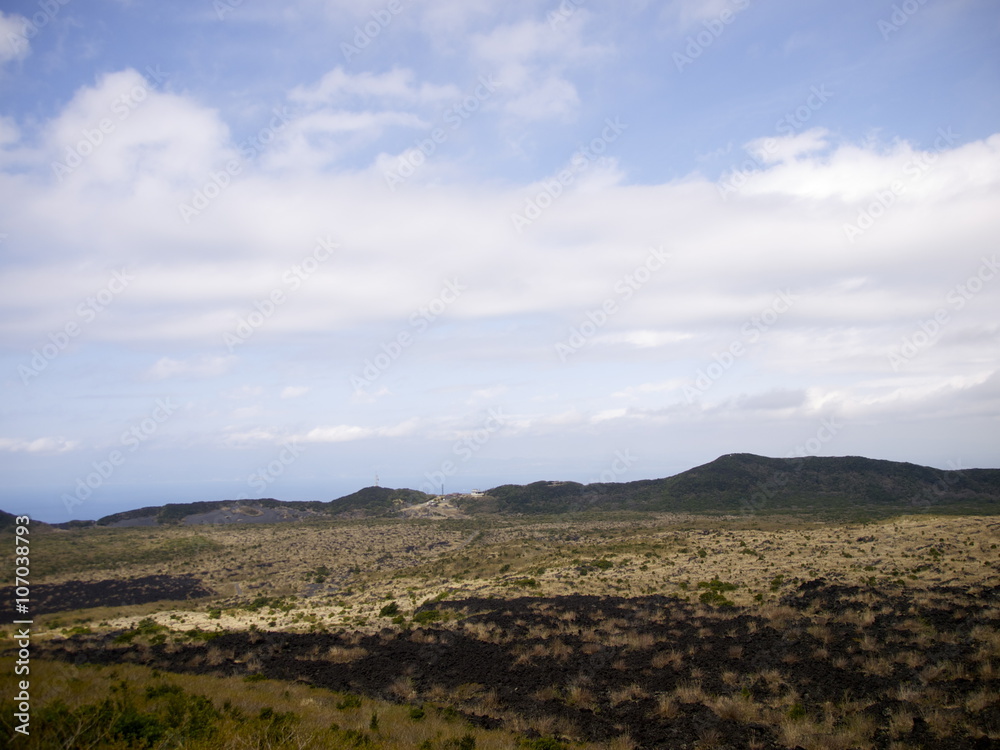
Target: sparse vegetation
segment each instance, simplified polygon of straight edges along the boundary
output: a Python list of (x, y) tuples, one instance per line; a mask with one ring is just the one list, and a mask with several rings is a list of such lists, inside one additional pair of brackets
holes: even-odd
[[(126, 564), (144, 547), (163, 552), (174, 541), (191, 552), (183, 569), (215, 593), (195, 601), (150, 601), (38, 615), (37, 660), (56, 669), (92, 658), (116, 664), (94, 669), (99, 687), (53, 708), (54, 717), (127, 716), (106, 730), (135, 732), (101, 739), (108, 746), (136, 747), (162, 741), (160, 716), (197, 714), (191, 695), (208, 698), (211, 735), (183, 738), (195, 750), (239, 731), (263, 733), (265, 725), (317, 747), (454, 748), (471, 737), (479, 750), (552, 742), (576, 749), (594, 724), (608, 732), (597, 748), (644, 748), (688, 742), (721, 747), (859, 747), (920, 746), (915, 733), (930, 732), (955, 744), (989, 736), (1000, 665), (995, 557), (998, 529), (992, 520), (923, 516), (875, 522), (833, 524), (789, 517), (721, 518), (626, 514), (578, 517), (423, 521), (370, 520), (278, 526), (198, 528), (72, 529), (38, 539), (38, 556), (62, 561), (45, 581), (53, 587), (78, 579), (71, 555), (93, 535), (110, 541), (110, 551), (92, 557), (87, 579), (128, 581), (177, 573), (160, 562)], [(135, 684), (135, 710), (153, 718), (133, 723), (108, 674), (115, 670)], [(230, 702), (194, 688), (206, 667), (230, 678)], [(515, 730), (501, 742), (463, 723), (463, 714), (482, 716)], [(320, 727), (311, 708), (274, 698), (286, 690), (325, 705), (329, 715)], [(885, 701), (901, 701), (883, 721), (866, 725), (864, 711)], [(372, 675), (346, 693), (325, 691), (358, 674)], [(436, 672), (440, 658), (463, 659), (454, 672)], [(0, 628), (0, 654), (11, 654), (10, 627)], [(268, 698), (250, 706), (233, 699), (239, 691)], [(379, 683), (377, 664), (393, 665), (392, 679)], [(849, 699), (836, 690), (846, 674), (853, 680)], [(160, 678), (136, 677), (144, 664), (159, 670)], [(375, 697), (389, 693), (402, 705), (381, 704)]]

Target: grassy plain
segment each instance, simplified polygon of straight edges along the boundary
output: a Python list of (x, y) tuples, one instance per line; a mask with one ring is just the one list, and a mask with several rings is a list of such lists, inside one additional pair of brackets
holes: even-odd
[[(678, 747), (947, 748), (1000, 740), (1000, 651), (1000, 604), (986, 600), (1000, 586), (1000, 519), (987, 517), (916, 515), (869, 521), (824, 522), (790, 516), (698, 516), (671, 514), (608, 514), (570, 517), (327, 521), (293, 524), (68, 530), (33, 537), (33, 582), (50, 585), (189, 575), (216, 593), (196, 600), (150, 602), (119, 607), (93, 606), (34, 617), (40, 686), (58, 671), (52, 691), (38, 690), (36, 706), (54, 721), (83, 721), (74, 711), (96, 696), (113, 701), (104, 718), (121, 715), (128, 707), (115, 701), (117, 680), (140, 686), (146, 712), (196, 710), (175, 695), (211, 695), (214, 734), (163, 747), (268, 747), (503, 748), (528, 747), (652, 747), (668, 738)], [(496, 661), (499, 670), (461, 681), (446, 664), (454, 651)], [(855, 687), (838, 696), (815, 685), (833, 677)], [(335, 709), (352, 690), (364, 695), (363, 708)], [(398, 675), (379, 661), (382, 652), (396, 660)], [(519, 679), (531, 695), (529, 705), (516, 692)], [(0, 646), (9, 673), (10, 639)], [(164, 679), (178, 688), (157, 688)]]

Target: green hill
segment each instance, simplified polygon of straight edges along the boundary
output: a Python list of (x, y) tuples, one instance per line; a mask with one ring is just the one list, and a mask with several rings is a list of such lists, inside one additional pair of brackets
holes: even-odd
[[(907, 463), (856, 457), (769, 458), (750, 454), (730, 454), (668, 478), (618, 483), (583, 484), (564, 481), (540, 481), (525, 485), (504, 484), (487, 491), (483, 497), (455, 497), (455, 504), (468, 515), (547, 515), (567, 513), (620, 511), (663, 511), (725, 513), (801, 512), (811, 514), (881, 514), (925, 511), (988, 514), (1000, 512), (1000, 469), (966, 469), (944, 470)], [(94, 523), (78, 521), (54, 525), (62, 529), (82, 525), (112, 525), (293, 521), (319, 517), (350, 518), (399, 516), (402, 509), (431, 500), (433, 496), (416, 490), (368, 487), (329, 502), (286, 502), (270, 498), (251, 500), (209, 501), (146, 507), (105, 516)], [(0, 528), (14, 518), (0, 511)]]
[(356, 492), (332, 501), (328, 506), (327, 512), (337, 515), (353, 515), (376, 516), (388, 515), (400, 506), (393, 500), (402, 500), (402, 505), (406, 506), (425, 502), (433, 497), (417, 490), (405, 489), (395, 489), (380, 487), (366, 487)]
[[(709, 463), (668, 478), (624, 483), (583, 485), (570, 482), (537, 482), (527, 485), (503, 485), (487, 491), (497, 513), (534, 515), (595, 510), (644, 510), (739, 513), (799, 510), (803, 511), (926, 510), (994, 513), (1000, 511), (1000, 469), (965, 469), (950, 471), (904, 463), (856, 457), (769, 458), (750, 454), (729, 454)], [(487, 509), (487, 501), (464, 503), (469, 513)]]

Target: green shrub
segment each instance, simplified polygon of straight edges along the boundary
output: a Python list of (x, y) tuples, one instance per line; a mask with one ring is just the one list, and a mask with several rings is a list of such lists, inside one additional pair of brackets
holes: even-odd
[(537, 588), (540, 586), (535, 578), (522, 578), (510, 581), (508, 585), (523, 588)]
[(335, 705), (338, 710), (345, 710), (359, 708), (362, 704), (362, 700), (360, 696), (348, 693)]
[(735, 603), (728, 599), (722, 594), (716, 591), (704, 591), (699, 597), (699, 599), (702, 603), (722, 607), (731, 607), (735, 606)]
[(739, 587), (735, 584), (727, 582), (723, 582), (716, 577), (711, 580), (706, 582), (700, 582), (697, 584), (698, 588), (704, 588), (717, 593), (736, 590)]
[(568, 750), (568, 745), (549, 737), (543, 737), (530, 740), (526, 739), (520, 740), (520, 747), (526, 750)]
[[(611, 569), (614, 565), (613, 561), (603, 558), (579, 564), (576, 571), (581, 575), (587, 575), (596, 570), (605, 571)], [(581, 562), (578, 560), (573, 562)]]
[(257, 718), (257, 726), (253, 728), (255, 733), (261, 740), (260, 745), (264, 747), (271, 747), (282, 746), (290, 740), (294, 731), (293, 727), (300, 721), (300, 717), (292, 711), (284, 712), (276, 711), (270, 707), (260, 708)]
[(72, 710), (59, 699), (37, 711), (38, 738), (44, 747), (117, 747), (144, 748), (163, 747), (168, 740), (174, 746), (187, 745), (189, 740), (211, 739), (218, 730), (216, 724), (222, 716), (205, 696), (185, 693), (179, 686), (169, 684), (150, 686), (138, 698), (129, 692), (127, 684), (123, 681), (112, 687), (113, 696)]
[(374, 747), (375, 744), (373, 740), (365, 731), (350, 729), (340, 733), (342, 738), (348, 745), (345, 746), (361, 748)]
[(147, 699), (152, 699), (164, 695), (183, 694), (183, 690), (180, 686), (168, 683), (163, 683), (165, 684), (147, 686), (145, 693)]
[(438, 610), (430, 609), (432, 610), (426, 610), (416, 613), (413, 617), (413, 621), (419, 624), (427, 624), (441, 620), (443, 617), (442, 613)]
[(149, 636), (152, 643), (163, 643), (166, 639), (166, 633), (170, 630), (166, 626), (160, 625), (150, 617), (142, 619), (132, 630), (122, 632), (112, 640), (116, 643), (129, 643), (137, 637), (142, 636)]

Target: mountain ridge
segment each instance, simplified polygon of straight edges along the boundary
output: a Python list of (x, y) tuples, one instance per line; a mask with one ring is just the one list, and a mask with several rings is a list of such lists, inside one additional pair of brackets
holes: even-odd
[[(730, 453), (670, 477), (618, 483), (591, 483), (545, 480), (523, 485), (499, 485), (478, 496), (455, 493), (446, 497), (461, 515), (543, 515), (597, 511), (670, 511), (748, 514), (762, 512), (831, 512), (866, 508), (917, 512), (935, 507), (946, 512), (1000, 513), (1000, 469), (939, 469), (910, 463), (854, 456), (773, 458), (746, 453)], [(119, 512), (93, 521), (74, 521), (50, 525), (59, 528), (213, 523), (262, 523), (328, 518), (401, 517), (413, 514), (403, 512), (433, 504), (438, 496), (406, 488), (366, 487), (331, 501), (283, 501), (272, 498), (208, 501), (151, 506)]]

